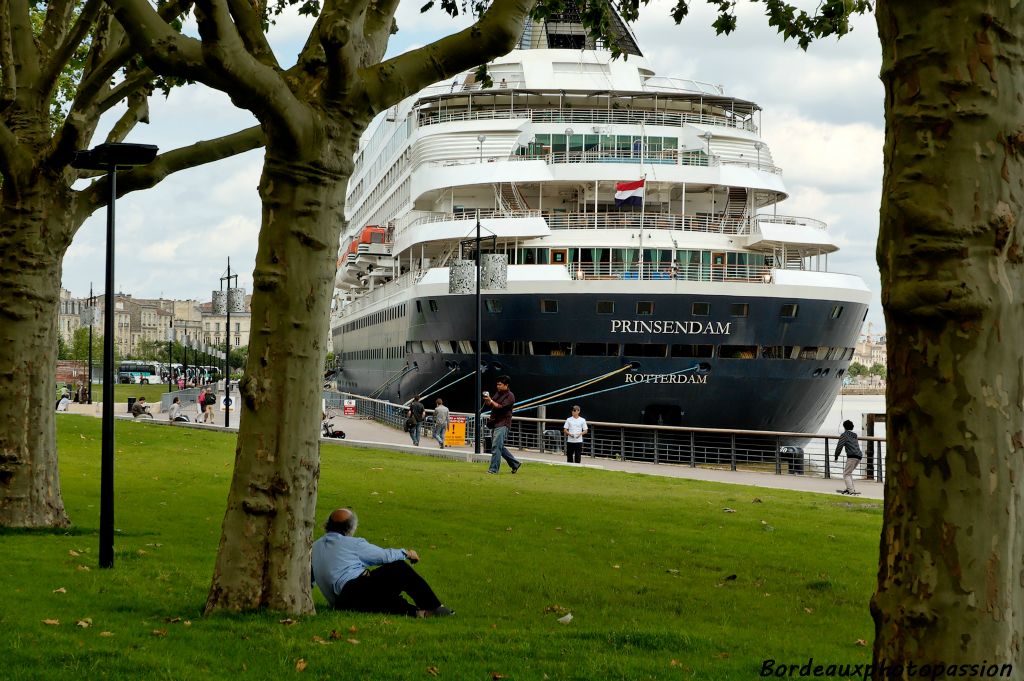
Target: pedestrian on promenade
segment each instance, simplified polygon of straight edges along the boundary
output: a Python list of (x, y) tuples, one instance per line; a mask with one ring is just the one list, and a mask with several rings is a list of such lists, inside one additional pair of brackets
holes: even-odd
[(206, 389), (202, 388), (197, 398), (197, 423), (202, 417), (205, 410), (205, 405)]
[(587, 423), (580, 415), (582, 409), (578, 405), (571, 408), (571, 416), (567, 418), (563, 427), (563, 432), (567, 438), (566, 452), (567, 462), (577, 464), (581, 463), (581, 457), (583, 446), (583, 437), (588, 431)]
[(425, 415), (425, 408), (420, 399), (419, 394), (416, 394), (409, 406), (407, 417), (407, 426), (411, 426), (409, 433), (414, 445), (419, 446), (421, 425)]
[[(382, 548), (354, 536), (358, 523), (357, 515), (349, 507), (332, 511), (325, 524), (325, 535), (313, 543), (311, 555), (311, 577), (333, 609), (424, 617), (452, 615), (452, 611), (441, 603), (429, 585), (405, 560), (415, 563), (420, 559), (417, 552), (411, 549)], [(412, 604), (402, 596), (403, 592), (410, 596)]]
[(441, 398), (437, 398), (434, 413), (434, 429), (433, 436), (438, 443), (440, 448), (444, 448), (445, 437), (449, 422), (450, 412), (448, 408), (444, 406)]
[(836, 491), (843, 494), (852, 495), (860, 494), (854, 490), (853, 473), (863, 458), (863, 453), (859, 446), (857, 434), (853, 431), (854, 425), (852, 421), (847, 420), (842, 423), (845, 430), (839, 437), (834, 454), (834, 460), (838, 461), (840, 451), (845, 450), (847, 458), (843, 473), (843, 477), (845, 484), (845, 489)]
[(494, 397), (485, 391), (483, 395), (483, 403), (492, 409), (487, 424), (492, 430), (492, 456), (488, 470), (488, 474), (498, 474), (502, 457), (507, 462), (514, 475), (523, 464), (514, 457), (504, 444), (511, 424), (515, 397), (509, 388), (510, 380), (506, 374), (496, 378), (496, 389)]

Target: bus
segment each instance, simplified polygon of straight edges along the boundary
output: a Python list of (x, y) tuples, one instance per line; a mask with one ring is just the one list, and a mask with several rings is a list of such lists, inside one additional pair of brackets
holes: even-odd
[(118, 367), (118, 383), (134, 384), (147, 384), (160, 382), (160, 367), (157, 363), (142, 361), (125, 360), (120, 363)]

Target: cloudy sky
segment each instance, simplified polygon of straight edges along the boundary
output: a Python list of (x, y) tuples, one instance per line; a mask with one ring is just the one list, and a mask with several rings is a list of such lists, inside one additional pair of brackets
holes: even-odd
[[(830, 39), (813, 44), (806, 53), (773, 33), (759, 9), (760, 3), (739, 3), (739, 30), (729, 37), (714, 36), (711, 11), (697, 1), (680, 27), (669, 20), (669, 1), (652, 0), (634, 27), (641, 48), (659, 75), (723, 84), (727, 93), (762, 105), (762, 133), (783, 173), (791, 198), (779, 206), (779, 213), (824, 219), (842, 250), (828, 258), (830, 270), (860, 275), (875, 294), (868, 318), (877, 333), (883, 324), (879, 295), (879, 276), (875, 258), (882, 167), (883, 89), (879, 79), (880, 49), (872, 16), (855, 19), (853, 32), (841, 40)], [(230, 259), (241, 285), (250, 291), (261, 212), (257, 189), (263, 151), (255, 151), (213, 165), (175, 174), (153, 189), (128, 195), (117, 203), (116, 288), (137, 296), (209, 299)], [(158, 144), (162, 151), (231, 132), (256, 123), (249, 113), (235, 109), (223, 94), (198, 86), (176, 90), (165, 100), (159, 97), (151, 103), (151, 124), (139, 126), (128, 141)], [(91, 281), (98, 292), (103, 287), (103, 212), (91, 217), (76, 237), (64, 261), (63, 285), (75, 295), (86, 296)], [(432, 41), (465, 25), (439, 12), (417, 13), (423, 2), (405, 2), (398, 13), (399, 33), (391, 38), (390, 53), (398, 53)], [(281, 63), (290, 64), (308, 32), (309, 20), (286, 16), (270, 33)]]

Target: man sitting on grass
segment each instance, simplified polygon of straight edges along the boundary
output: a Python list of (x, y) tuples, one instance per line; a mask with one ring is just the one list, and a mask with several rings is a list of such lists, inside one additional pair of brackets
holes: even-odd
[[(405, 560), (415, 563), (419, 560), (417, 552), (410, 549), (381, 548), (354, 536), (358, 523), (356, 515), (349, 507), (332, 511), (325, 525), (326, 534), (312, 545), (312, 581), (316, 584), (334, 609), (395, 614), (419, 617), (446, 616), (454, 613), (442, 604), (427, 583)], [(402, 595), (403, 591), (414, 601), (411, 605)], [(381, 566), (371, 571), (371, 566)]]

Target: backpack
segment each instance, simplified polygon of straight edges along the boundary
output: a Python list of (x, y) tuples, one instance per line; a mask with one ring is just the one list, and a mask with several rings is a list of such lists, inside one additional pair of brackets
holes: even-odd
[(217, 396), (213, 393), (207, 393), (204, 399), (204, 406), (211, 406), (217, 403)]

